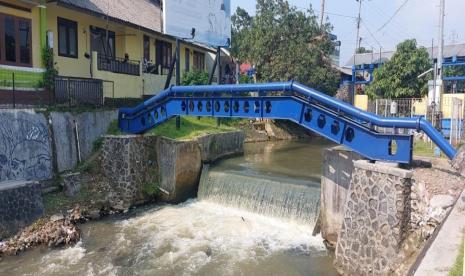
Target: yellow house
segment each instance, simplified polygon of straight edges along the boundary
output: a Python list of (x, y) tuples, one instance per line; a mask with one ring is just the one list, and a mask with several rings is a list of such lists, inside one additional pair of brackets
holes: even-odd
[[(52, 48), (55, 66), (60, 76), (104, 81), (104, 97), (127, 98), (139, 98), (157, 93), (164, 87), (175, 50), (176, 38), (162, 34), (163, 15), (159, 0), (58, 0), (54, 1), (34, 0), (0, 0), (0, 20), (5, 24), (0, 24), (0, 91), (2, 78), (8, 79), (10, 71), (15, 71), (17, 77), (20, 72), (43, 74), (44, 68), (42, 61), (42, 49), (47, 45)], [(181, 75), (188, 70), (209, 70), (213, 62), (210, 61), (214, 50), (205, 46), (182, 41), (180, 51)]]

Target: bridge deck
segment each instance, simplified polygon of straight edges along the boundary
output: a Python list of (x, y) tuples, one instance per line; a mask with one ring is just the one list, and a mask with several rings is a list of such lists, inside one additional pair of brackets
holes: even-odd
[[(297, 123), (337, 143), (348, 147), (369, 159), (403, 163), (410, 163), (412, 159), (413, 139), (412, 135), (397, 134), (399, 129), (411, 129), (424, 131), (451, 160), (456, 154), (456, 150), (428, 122), (421, 118), (390, 118), (382, 117), (366, 112), (334, 98), (295, 82), (280, 83), (233, 85), (189, 86), (173, 86), (134, 108), (121, 108), (119, 114), (119, 127), (123, 132), (136, 133), (142, 133), (162, 123), (172, 117), (180, 115), (240, 118), (255, 118), (286, 119)], [(375, 126), (393, 129), (392, 134), (383, 134), (376, 131)]]

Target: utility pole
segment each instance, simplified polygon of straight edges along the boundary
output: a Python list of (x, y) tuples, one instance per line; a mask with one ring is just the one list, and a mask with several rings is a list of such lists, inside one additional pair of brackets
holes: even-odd
[(321, 9), (320, 20), (320, 27), (323, 31), (324, 16), (325, 12), (325, 0), (321, 0), (321, 7), (320, 11)]
[(436, 111), (441, 111), (442, 101), (441, 102), (443, 90), (443, 75), (442, 68), (443, 62), (444, 32), (444, 27), (445, 5), (445, 0), (440, 0), (439, 15), (439, 36), (438, 43), (437, 68), (437, 91), (435, 90), (433, 95), (434, 103), (435, 101)]
[(355, 54), (357, 54), (357, 51), (360, 47), (360, 31), (361, 19), (361, 15), (362, 1), (364, 0), (357, 0), (355, 1), (359, 2), (359, 7), (357, 21), (357, 32), (356, 45)]

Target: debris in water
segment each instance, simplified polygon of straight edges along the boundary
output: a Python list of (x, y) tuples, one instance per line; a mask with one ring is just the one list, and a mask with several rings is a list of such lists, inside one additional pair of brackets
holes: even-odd
[(205, 252), (205, 253), (209, 258), (212, 254), (212, 250), (209, 246)]

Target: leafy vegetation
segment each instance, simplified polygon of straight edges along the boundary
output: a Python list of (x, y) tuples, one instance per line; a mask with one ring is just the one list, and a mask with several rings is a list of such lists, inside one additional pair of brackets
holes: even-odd
[(238, 8), (232, 19), (232, 30), (233, 42), (232, 49), (233, 55), (237, 57), (242, 61), (254, 64), (257, 71), (257, 82), (295, 80), (332, 95), (337, 91), (340, 77), (338, 72), (332, 68), (330, 54), (335, 49), (328, 35), (332, 28), (328, 23), (321, 29), (317, 21), (317, 17), (311, 7), (305, 12), (290, 4), (285, 0), (257, 0), (256, 11), (256, 16), (252, 17), (243, 8)]
[(358, 49), (357, 47), (356, 53), (358, 54), (369, 53), (373, 53), (373, 51), (369, 49), (367, 49), (364, 47), (359, 47)]
[(174, 118), (173, 118), (151, 130), (150, 133), (174, 139), (189, 139), (203, 135), (223, 132), (236, 130), (234, 127), (222, 124), (218, 127), (216, 118), (201, 118), (199, 119), (195, 117), (181, 117), (181, 126), (179, 130), (176, 129), (176, 123)]
[(85, 184), (78, 193), (73, 197), (68, 197), (62, 192), (47, 193), (43, 195), (43, 200), (45, 212), (45, 215), (52, 215), (57, 213), (61, 213), (72, 208), (77, 204), (81, 206), (87, 206), (89, 201), (94, 200), (100, 199), (104, 197), (104, 195), (93, 192), (92, 193)]
[(195, 71), (191, 71), (185, 72), (183, 76), (181, 81), (181, 85), (204, 85), (208, 84), (209, 75), (207, 71), (203, 71), (193, 70)]
[(407, 40), (397, 45), (396, 51), (391, 59), (382, 66), (378, 68), (374, 71), (374, 80), (370, 85), (366, 87), (366, 94), (371, 98), (399, 98), (422, 97), (427, 93), (427, 77), (418, 78), (419, 75), (431, 68), (431, 62), (426, 48), (422, 47), (418, 48), (416, 39)]
[(52, 91), (54, 86), (54, 80), (58, 73), (57, 69), (55, 67), (54, 57), (53, 54), (53, 50), (51, 49), (47, 46), (42, 51), (42, 60), (46, 70), (44, 76), (44, 85), (48, 90)]
[(119, 128), (118, 124), (118, 120), (115, 120), (110, 123), (110, 124), (107, 131), (107, 134), (112, 135), (119, 135), (123, 134)]

